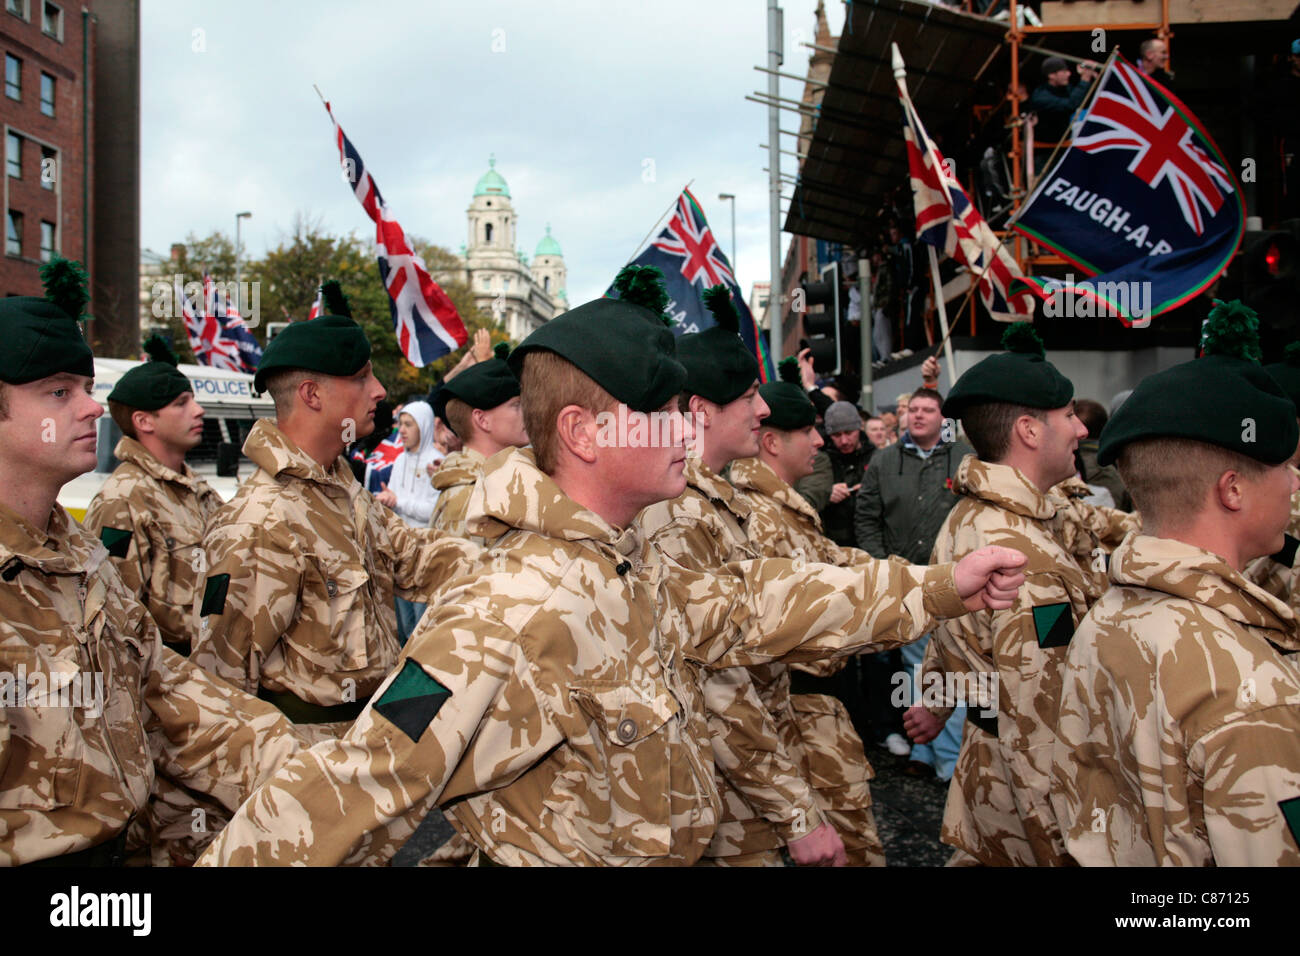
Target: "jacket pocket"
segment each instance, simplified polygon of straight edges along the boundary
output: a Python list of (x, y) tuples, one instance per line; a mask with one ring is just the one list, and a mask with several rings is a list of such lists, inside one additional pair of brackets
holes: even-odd
[(317, 634), (330, 643), (326, 646), (315, 646), (310, 656), (320, 657), (319, 664), (345, 671), (362, 670), (370, 664), (371, 654), (367, 646), (366, 598), (369, 575), (362, 566), (343, 561), (330, 561), (316, 558), (316, 570), (319, 577), (313, 584), (314, 594), (309, 598), (304, 594), (304, 602), (310, 600), (316, 613)]
[(48, 655), (30, 648), (0, 647), (0, 698), (3, 702), (3, 725), (0, 730), (0, 809), (29, 810), (50, 810), (74, 804), (88, 753), (81, 722), (98, 718), (97, 712), (77, 706), (86, 676), (80, 668), (75, 645), (64, 649), (67, 653)]
[(680, 706), (663, 683), (604, 680), (586, 680), (569, 683), (569, 696), (588, 721), (589, 741), (574, 744), (590, 754), (584, 773), (559, 776), (555, 791), (545, 804), (555, 812), (565, 814), (576, 831), (613, 856), (665, 856), (671, 848), (671, 784), (670, 765), (673, 749), (669, 724), (680, 712)]

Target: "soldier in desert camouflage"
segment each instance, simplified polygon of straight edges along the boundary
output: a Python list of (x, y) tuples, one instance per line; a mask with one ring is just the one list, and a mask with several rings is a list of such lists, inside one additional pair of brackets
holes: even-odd
[(78, 287), (76, 265), (59, 260), (46, 268), (51, 293), (61, 305), (27, 296), (0, 299), (0, 336), (8, 347), (0, 356), (0, 703), (0, 866), (46, 861), (69, 865), (119, 865), (128, 849), (126, 832), (161, 776), (210, 796), (232, 810), (300, 745), (289, 722), (272, 707), (220, 683), (162, 644), (157, 624), (121, 578), (98, 538), (78, 525), (55, 500), (61, 485), (96, 465), (96, 421), (104, 410), (93, 398), (94, 360), (76, 321), (88, 297)]
[(503, 864), (692, 864), (714, 836), (719, 804), (696, 667), (745, 665), (846, 653), (885, 635), (924, 630), (934, 617), (1009, 603), (1018, 587), (1020, 554), (991, 549), (955, 566), (917, 568), (895, 563), (800, 573), (786, 560), (754, 560), (720, 575), (695, 574), (656, 555), (633, 521), (641, 507), (682, 493), (685, 450), (680, 439), (650, 446), (601, 443), (599, 413), (619, 408), (663, 415), (682, 429), (676, 402), (686, 374), (675, 360), (673, 335), (641, 306), (604, 298), (575, 309), (537, 329), (510, 357), (520, 376), (531, 447), (497, 456), (475, 489), (469, 510), (469, 530), (496, 543), (472, 574), (438, 591), (394, 672), (342, 740), (317, 744), (246, 804), (199, 864), (382, 863), (403, 844), (430, 805), (443, 804), (455, 826), (481, 849), (480, 858)]
[(506, 448), (527, 446), (528, 441), (520, 405), (518, 380), (505, 360), (508, 353), (508, 345), (499, 342), (492, 358), (474, 365), (442, 384), (435, 401), (434, 413), (449, 425), (464, 444), (460, 451), (449, 454), (432, 476), (432, 484), (439, 492), (429, 526), (457, 536), (466, 536), (465, 523), (469, 499), (475, 483), (482, 474), (486, 460)]
[[(1244, 572), (1247, 579), (1284, 601), (1296, 612), (1300, 612), (1300, 592), (1296, 587), (1296, 579), (1300, 572), (1296, 567), (1296, 559), (1300, 554), (1300, 490), (1291, 497), (1291, 518), (1286, 529), (1283, 547), (1277, 552), (1251, 561)], [(1265, 366), (1266, 370), (1294, 403), (1300, 402), (1300, 341), (1286, 347), (1283, 361)], [(1300, 477), (1300, 446), (1288, 462), (1289, 467)]]
[[(799, 752), (791, 752), (785, 743), (797, 736), (789, 700), (789, 681), (784, 664), (757, 668), (711, 669), (700, 674), (710, 727), (723, 811), (713, 840), (702, 863), (729, 866), (781, 866), (783, 844), (797, 864), (845, 864), (843, 841), (827, 822), (818, 805)], [(637, 520), (656, 549), (676, 563), (701, 573), (722, 573), (727, 562), (756, 558), (763, 552), (749, 539), (750, 505), (720, 474), (733, 459), (756, 452), (758, 423), (769, 411), (759, 394), (758, 361), (739, 339), (738, 318), (725, 285), (706, 290), (703, 298), (718, 323), (704, 332), (684, 335), (677, 342), (677, 358), (688, 371), (680, 409), (691, 416), (696, 441), (685, 463), (686, 490), (681, 496), (649, 506)], [(628, 267), (614, 282), (624, 301), (640, 301), (659, 312), (668, 302), (659, 271), (651, 267)]]
[[(1099, 462), (1118, 461), (1119, 471), (1143, 516), (1145, 533), (1128, 537), (1110, 558), (1110, 588), (1085, 616), (1071, 643), (1064, 677), (1054, 767), (1053, 803), (1069, 853), (1082, 865), (1300, 865), (1300, 641), (1295, 617), (1285, 604), (1251, 583), (1240, 573), (1250, 559), (1279, 550), (1299, 481), (1287, 464), (1300, 436), (1294, 403), (1258, 364), (1253, 338), (1254, 314), (1237, 303), (1217, 303), (1206, 326), (1205, 356), (1145, 378), (1108, 424), (1100, 437)], [(1232, 325), (1246, 329), (1246, 336), (1223, 332)]]
[[(815, 426), (816, 410), (799, 383), (797, 360), (791, 356), (780, 363), (782, 381), (763, 385), (759, 391), (770, 412), (760, 428), (758, 456), (732, 461), (727, 477), (751, 506), (748, 539), (765, 554), (849, 567), (862, 559), (860, 553), (839, 547), (823, 534), (820, 514), (794, 488), (794, 482), (812, 471), (815, 455), (824, 443)], [(845, 662), (837, 660), (794, 666), (770, 665), (769, 669), (784, 686), (792, 719), (777, 719), (786, 750), (797, 758), (821, 809), (844, 843), (848, 865), (885, 866), (885, 856), (871, 807), (870, 779), (875, 775), (845, 705), (833, 693), (792, 693), (803, 678), (811, 681), (837, 672)]]
[[(1061, 865), (1068, 862), (1048, 799), (1061, 672), (1073, 630), (1105, 587), (1103, 539), (1086, 520), (1088, 507), (1058, 494), (1053, 487), (1074, 476), (1074, 450), (1086, 431), (1073, 412), (1073, 386), (1045, 357), (1041, 341), (1028, 323), (1019, 323), (1003, 334), (1004, 352), (988, 357), (960, 376), (943, 405), (944, 414), (961, 419), (976, 456), (967, 456), (959, 466), (952, 489), (963, 498), (950, 512), (935, 542), (934, 561), (948, 561), (990, 544), (1016, 548), (1027, 554), (1026, 584), (1011, 607), (942, 623), (928, 647), (920, 678), (921, 702), (908, 709), (904, 725), (917, 743), (934, 739), (955, 702), (946, 695), (958, 685), (943, 675), (962, 676), (962, 690), (997, 689), (996, 701), (967, 701), (967, 727), (949, 789), (941, 839), (956, 849), (949, 865)], [(946, 691), (937, 705), (932, 689), (941, 685)]]
[(195, 624), (193, 616), (196, 588), (204, 578), (202, 540), (207, 521), (223, 505), (220, 496), (190, 469), (183, 459), (202, 439), (204, 409), (195, 401), (190, 380), (177, 369), (175, 356), (160, 340), (145, 344), (154, 350), (155, 360), (127, 371), (108, 395), (109, 410), (124, 435), (113, 452), (122, 461), (90, 503), (83, 525), (101, 539), (124, 582), (150, 611), (168, 647), (188, 656)]
[[(195, 624), (195, 590), (204, 579), (203, 536), (207, 521), (222, 505), (221, 497), (190, 469), (184, 458), (202, 439), (204, 409), (194, 400), (191, 382), (177, 367), (177, 358), (157, 335), (144, 344), (153, 360), (126, 372), (108, 395), (108, 409), (124, 436), (113, 451), (121, 462), (89, 505), (84, 525), (103, 542), (124, 583), (144, 604), (158, 625), (164, 644), (188, 657)], [(149, 828), (154, 865), (192, 862), (226, 819), (220, 804), (194, 796), (160, 776), (140, 825)]]
[(277, 421), (258, 420), (245, 442), (244, 452), (258, 467), (211, 521), (206, 546), (208, 573), (201, 599), (193, 660), (210, 671), (278, 706), (305, 732), (317, 738), (340, 735), (395, 664), (399, 655), (393, 593), (421, 602), (437, 584), (450, 578), (463, 557), (479, 550), (471, 543), (408, 525), (377, 502), (359, 485), (341, 454), (347, 443), (370, 432), (375, 408), (386, 392), (372, 374), (369, 343), (360, 327), (345, 313), (347, 301), (327, 282), (326, 305), (332, 314), (286, 328), (267, 347), (255, 378), (256, 387), (268, 391), (276, 402)]

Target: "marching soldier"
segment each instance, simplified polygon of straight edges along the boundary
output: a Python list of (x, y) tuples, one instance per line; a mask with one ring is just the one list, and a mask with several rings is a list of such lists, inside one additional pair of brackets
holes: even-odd
[[(786, 745), (797, 736), (789, 699), (789, 681), (785, 665), (770, 665), (753, 670), (742, 668), (707, 671), (700, 675), (712, 733), (723, 812), (704, 864), (738, 866), (782, 866), (781, 847), (786, 845), (795, 863), (844, 865), (845, 855), (842, 839), (824, 819), (799, 756)], [(698, 454), (690, 453), (685, 462), (686, 489), (681, 496), (649, 506), (638, 519), (652, 545), (674, 562), (701, 573), (723, 573), (726, 562), (759, 557), (760, 551), (749, 540), (750, 505), (720, 474), (733, 459), (756, 452), (758, 423), (769, 411), (759, 394), (758, 363), (739, 338), (738, 318), (725, 285), (709, 289), (703, 297), (718, 324), (704, 332), (685, 335), (677, 342), (677, 357), (687, 372), (682, 411), (691, 415)], [(631, 267), (615, 281), (624, 301), (638, 301), (645, 288), (661, 289), (659, 270)]]
[(183, 459), (202, 439), (204, 410), (195, 400), (189, 379), (178, 369), (175, 355), (159, 339), (145, 345), (155, 353), (155, 359), (126, 372), (108, 395), (108, 409), (124, 436), (113, 451), (121, 462), (89, 505), (84, 526), (100, 537), (124, 582), (150, 611), (167, 645), (183, 655), (190, 654), (196, 587), (204, 579), (202, 541), (207, 521), (223, 505), (220, 496), (190, 469)]
[(504, 864), (691, 864), (708, 848), (720, 810), (696, 666), (737, 666), (850, 653), (869, 641), (926, 630), (935, 616), (1009, 603), (1019, 582), (1020, 555), (1000, 550), (982, 552), (957, 565), (917, 568), (897, 563), (796, 572), (789, 560), (760, 560), (733, 566), (724, 574), (697, 574), (659, 558), (633, 522), (641, 508), (684, 491), (682, 440), (634, 445), (600, 440), (602, 426), (621, 403), (635, 413), (661, 413), (680, 427), (676, 404), (686, 373), (674, 359), (673, 335), (645, 307), (603, 298), (575, 309), (537, 329), (514, 353), (532, 447), (496, 456), (475, 489), (469, 510), (469, 530), (496, 542), (469, 575), (439, 590), (390, 677), (343, 739), (317, 744), (244, 806), (199, 863), (379, 863), (391, 857), (429, 807), (439, 803), (488, 860)]
[(1248, 560), (1280, 549), (1299, 481), (1288, 465), (1300, 436), (1294, 403), (1253, 357), (1248, 342), (1221, 335), (1220, 323), (1254, 328), (1255, 314), (1237, 303), (1217, 303), (1207, 324), (1205, 356), (1147, 377), (1108, 423), (1100, 439), (1099, 462), (1115, 462), (1144, 520), (1144, 533), (1128, 537), (1110, 558), (1110, 588), (1084, 617), (1071, 643), (1062, 689), (1052, 800), (1070, 854), (1082, 865), (1300, 866), (1300, 649), (1296, 618), (1286, 605), (1241, 575)]
[[(815, 426), (816, 409), (798, 383), (797, 359), (790, 357), (780, 363), (781, 382), (765, 384), (758, 390), (769, 410), (760, 430), (758, 456), (733, 461), (728, 472), (731, 484), (743, 493), (751, 508), (749, 539), (768, 555), (848, 566), (862, 559), (860, 555), (839, 547), (823, 534), (820, 514), (794, 488), (794, 482), (812, 471), (815, 455), (824, 443)], [(778, 720), (786, 750), (797, 757), (821, 810), (844, 842), (848, 865), (885, 866), (885, 856), (873, 816), (869, 783), (875, 774), (845, 705), (837, 698), (830, 676), (841, 670), (843, 660), (794, 665), (791, 669), (775, 664), (769, 668), (784, 686), (793, 720)]]
[(348, 314), (345, 301), (326, 302), (334, 314), (291, 325), (268, 344), (255, 377), (255, 386), (270, 393), (276, 404), (276, 423), (259, 419), (245, 441), (244, 452), (258, 467), (212, 520), (206, 544), (208, 570), (200, 605), (194, 661), (230, 682), (273, 703), (314, 739), (341, 734), (396, 663), (399, 653), (393, 593), (421, 602), (434, 587), (452, 576), (461, 560), (478, 548), (428, 529), (410, 527), (365, 492), (341, 455), (348, 443), (371, 432), (375, 407), (386, 392), (372, 374), (369, 341)]
[(291, 725), (273, 708), (215, 680), (162, 643), (157, 624), (122, 579), (100, 540), (77, 524), (55, 500), (63, 484), (96, 465), (96, 420), (104, 410), (93, 398), (94, 360), (76, 321), (87, 301), (77, 264), (59, 260), (46, 267), (47, 287), (61, 304), (29, 296), (0, 299), (0, 334), (8, 346), (0, 356), (0, 703), (0, 865), (46, 861), (69, 865), (120, 865), (125, 855), (128, 829), (161, 776), (213, 798), (232, 810), (299, 746)]
[(521, 411), (519, 382), (507, 363), (508, 346), (499, 342), (492, 358), (474, 365), (443, 384), (435, 399), (435, 414), (446, 422), (462, 441), (462, 449), (447, 456), (432, 477), (433, 485), (439, 492), (429, 526), (464, 538), (468, 502), (475, 483), (482, 474), (486, 460), (506, 448), (527, 446), (528, 442)]
[[(968, 724), (950, 786), (941, 839), (956, 849), (949, 865), (1062, 865), (1068, 862), (1048, 797), (1062, 667), (1074, 628), (1105, 587), (1103, 538), (1083, 520), (1085, 508), (1053, 492), (1053, 486), (1074, 476), (1074, 448), (1087, 431), (1073, 413), (1073, 386), (1045, 357), (1041, 341), (1028, 323), (1017, 323), (1003, 334), (1004, 351), (982, 360), (958, 379), (944, 404), (943, 414), (960, 419), (977, 456), (967, 456), (960, 465), (952, 489), (963, 498), (950, 512), (935, 542), (934, 560), (949, 561), (991, 544), (1017, 548), (1027, 554), (1026, 583), (1012, 606), (942, 623), (928, 647), (921, 678), (922, 703), (909, 708), (904, 724), (917, 743), (934, 739), (957, 700), (947, 699), (955, 684), (943, 675), (962, 675), (969, 696), (995, 685), (997, 701), (966, 700)], [(933, 686), (944, 686), (942, 704), (934, 704)]]
[[(221, 497), (190, 469), (183, 459), (202, 439), (204, 410), (194, 399), (191, 382), (177, 367), (177, 358), (160, 338), (154, 335), (144, 346), (154, 359), (125, 373), (108, 396), (109, 411), (124, 436), (113, 451), (120, 463), (87, 508), (85, 528), (100, 538), (124, 583), (143, 603), (157, 623), (165, 645), (188, 657), (193, 633), (196, 589), (204, 579), (203, 536), (207, 521), (222, 505)], [(191, 864), (226, 818), (219, 804), (199, 798), (159, 777), (141, 823), (149, 828), (154, 865)], [(206, 825), (196, 830), (194, 820), (202, 819)]]

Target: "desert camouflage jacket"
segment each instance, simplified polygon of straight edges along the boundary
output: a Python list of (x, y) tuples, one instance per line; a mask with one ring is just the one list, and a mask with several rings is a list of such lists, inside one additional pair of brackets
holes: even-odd
[(710, 843), (719, 808), (701, 690), (691, 666), (732, 667), (856, 652), (868, 641), (926, 629), (934, 616), (963, 613), (949, 566), (925, 569), (881, 562), (869, 572), (836, 569), (796, 572), (789, 560), (760, 560), (728, 566), (723, 574), (700, 575), (668, 563), (644, 539), (636, 525), (621, 531), (567, 497), (534, 463), (529, 450), (496, 457), (470, 500), (470, 530), (496, 542), (472, 573), (435, 595), (395, 670), (346, 735), (304, 752), (243, 806), (200, 863), (371, 863), (388, 861), (435, 802), (444, 805), (458, 828), (499, 864), (693, 864)]
[(137, 441), (124, 436), (113, 452), (122, 461), (89, 504), (83, 525), (101, 539), (127, 588), (138, 597), (156, 621), (165, 643), (189, 646), (196, 624), (193, 616), (196, 590), (204, 578), (203, 534), (207, 521), (222, 505), (222, 498), (186, 465), (179, 474), (161, 463)]
[(0, 865), (11, 865), (80, 851), (113, 838), (146, 803), (157, 772), (192, 789), (210, 794), (232, 810), (299, 747), (291, 725), (270, 705), (237, 692), (162, 645), (155, 622), (125, 586), (100, 542), (56, 506), (44, 533), (0, 505), (0, 741)]
[(1286, 606), (1249, 582), (1216, 555), (1177, 541), (1137, 534), (1113, 553), (1109, 572), (1112, 585), (1086, 616), (1070, 645), (1060, 708), (1059, 741), (1055, 749), (1053, 802), (1070, 854), (1083, 865), (1300, 865), (1300, 653), (1296, 619)]
[(258, 420), (245, 443), (244, 452), (259, 467), (211, 521), (206, 546), (208, 566), (193, 657), (197, 664), (254, 694), (260, 685), (323, 706), (365, 701), (394, 666), (399, 652), (393, 594), (419, 602), (462, 567), (460, 560), (478, 550), (473, 544), (429, 529), (411, 527), (365, 492), (341, 457), (327, 470), (297, 447), (269, 420)]
[[(1021, 473), (1010, 466), (986, 463), (969, 454), (959, 467), (952, 486), (963, 497), (950, 512), (935, 542), (934, 561), (951, 561), (989, 544), (1014, 548), (1027, 555), (1026, 580), (1012, 609), (979, 612), (940, 625), (927, 649), (921, 680), (922, 704), (945, 720), (956, 700), (947, 698), (947, 689), (969, 691), (967, 705), (980, 712), (987, 710), (971, 700), (980, 690), (997, 691), (996, 714), (986, 724), (966, 727), (946, 806), (941, 839), (987, 865), (1049, 865), (1066, 862), (1048, 797), (1062, 667), (1075, 627), (1105, 587), (1105, 552), (1100, 535), (1089, 528), (1087, 506), (1039, 490)], [(937, 707), (925, 695), (930, 687), (945, 687), (945, 698)]]
[(465, 524), (470, 496), (475, 484), (483, 473), (487, 458), (472, 449), (466, 448), (447, 456), (432, 476), (432, 484), (439, 492), (430, 521), (430, 527), (461, 537), (467, 536)]

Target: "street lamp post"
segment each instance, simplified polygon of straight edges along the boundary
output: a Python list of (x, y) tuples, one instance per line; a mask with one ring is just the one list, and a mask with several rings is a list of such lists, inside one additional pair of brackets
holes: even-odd
[[(235, 284), (235, 308), (242, 310), (243, 303), (239, 301), (241, 285), (240, 286), (242, 272), (241, 267), (242, 237), (241, 230), (242, 220), (252, 216), (251, 211), (244, 211), (236, 214)], [(228, 302), (231, 297), (227, 296)]]
[(735, 201), (736, 198), (734, 194), (726, 193), (720, 193), (718, 197), (720, 201), (730, 201), (731, 207), (731, 233), (732, 247), (731, 264), (734, 275), (737, 268), (736, 253)]

